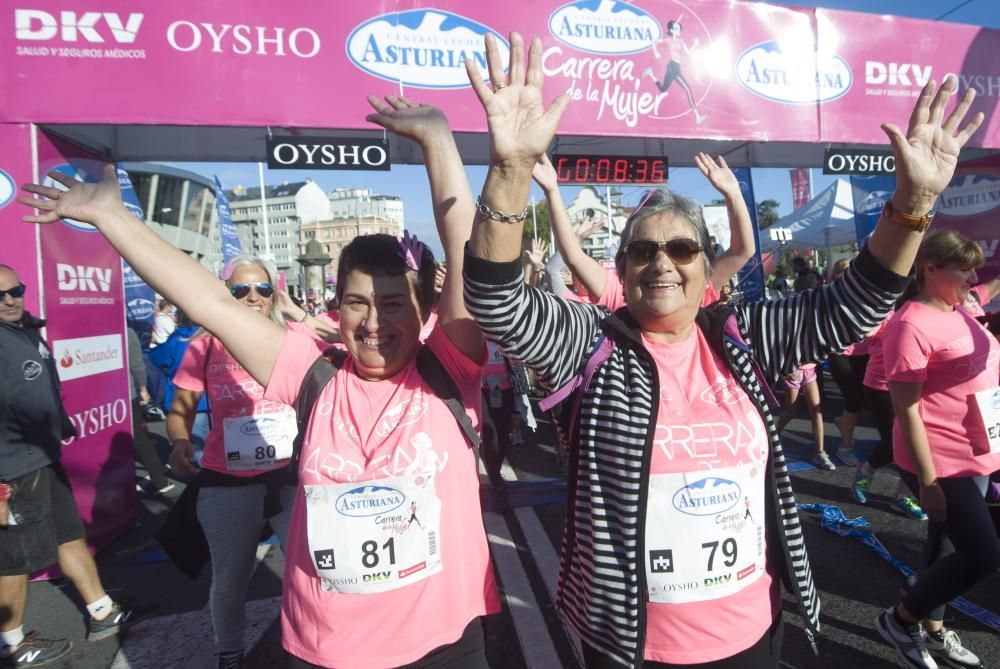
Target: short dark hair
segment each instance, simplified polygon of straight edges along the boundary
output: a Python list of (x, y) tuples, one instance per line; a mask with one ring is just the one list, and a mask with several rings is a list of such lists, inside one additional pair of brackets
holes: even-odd
[(409, 276), (425, 318), (435, 301), (434, 280), (436, 266), (433, 254), (425, 245), (419, 263), (419, 270), (410, 276), (398, 238), (387, 234), (372, 234), (354, 238), (341, 252), (338, 264), (336, 292), (337, 303), (342, 299), (346, 277), (352, 271), (356, 270), (372, 276)]

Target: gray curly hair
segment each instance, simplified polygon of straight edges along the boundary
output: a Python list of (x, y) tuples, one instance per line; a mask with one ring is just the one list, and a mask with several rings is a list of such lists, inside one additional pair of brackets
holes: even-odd
[(616, 270), (619, 276), (624, 276), (625, 266), (625, 250), (631, 239), (637, 224), (651, 216), (668, 215), (678, 218), (688, 225), (703, 250), (702, 256), (705, 267), (706, 278), (711, 275), (711, 247), (708, 231), (700, 205), (693, 200), (676, 194), (667, 189), (655, 189), (647, 192), (627, 221), (622, 232), (619, 249), (615, 257)]

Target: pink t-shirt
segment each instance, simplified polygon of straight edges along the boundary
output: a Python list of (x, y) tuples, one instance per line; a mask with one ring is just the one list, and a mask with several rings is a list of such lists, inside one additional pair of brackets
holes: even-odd
[[(474, 454), (444, 402), (436, 398), (417, 372), (415, 360), (392, 378), (372, 383), (359, 378), (350, 359), (321, 394), (308, 424), (300, 464), (300, 487), (293, 511), (286, 554), (282, 611), (283, 645), (292, 655), (321, 666), (366, 669), (394, 667), (414, 662), (437, 647), (457, 641), (468, 624), (477, 617), (500, 609), (479, 502), (479, 481)], [(440, 327), (426, 341), (459, 388), (475, 426), (480, 424), (483, 360), (475, 363), (455, 348)], [(265, 395), (277, 401), (294, 402), (311, 359), (305, 337), (288, 333)], [(439, 560), (439, 571), (424, 568), (425, 563), (410, 564), (401, 548), (411, 531), (428, 533), (421, 548)], [(379, 580), (383, 577), (397, 580), (402, 585), (388, 590), (355, 592), (343, 569)], [(356, 512), (392, 498), (405, 488), (408, 496), (398, 509), (368, 513)], [(337, 506), (315, 515), (316, 490), (337, 492)], [(380, 523), (367, 528), (371, 541), (354, 540), (357, 522)], [(400, 486), (403, 479), (424, 487), (422, 491)], [(398, 540), (396, 555), (385, 552), (392, 539)], [(317, 543), (324, 531), (333, 549)], [(342, 511), (341, 499), (354, 500)], [(319, 571), (320, 559), (326, 560), (322, 578)], [(370, 572), (372, 560), (381, 566)]]
[[(607, 276), (604, 291), (596, 303), (597, 304), (603, 306), (612, 312), (626, 305), (624, 293), (623, 285), (618, 275), (610, 270), (606, 270)], [(707, 282), (706, 289), (701, 303), (701, 307), (708, 307), (719, 301), (720, 297), (719, 291), (715, 289), (711, 282)]]
[[(920, 415), (925, 428), (937, 477), (954, 477), (984, 475), (1000, 469), (1000, 453), (990, 453), (988, 439), (975, 396), (976, 392), (997, 387), (1000, 376), (1000, 343), (963, 308), (955, 308), (950, 312), (944, 312), (911, 299), (900, 309), (885, 333), (883, 343), (887, 376), (889, 382), (922, 383)], [(903, 438), (898, 416), (893, 431), (894, 459), (898, 466), (912, 473), (916, 472)]]
[(422, 327), (419, 336), (419, 340), (422, 342), (426, 342), (436, 327), (438, 322), (438, 306), (434, 305), (432, 308), (427, 320)]
[[(213, 426), (206, 438), (201, 466), (206, 469), (235, 476), (253, 476), (287, 465), (287, 459), (276, 466), (264, 466), (253, 469), (242, 469), (237, 466), (247, 462), (248, 453), (242, 453), (231, 435), (227, 443), (225, 424), (227, 419), (235, 419), (248, 416), (265, 416), (280, 417), (286, 422), (290, 416), (294, 425), (294, 409), (286, 403), (265, 399), (263, 389), (214, 336), (196, 337), (191, 341), (174, 378), (175, 386), (190, 391), (207, 393)], [(313, 360), (318, 354), (315, 346), (309, 346)]]
[(779, 582), (766, 562), (765, 517), (766, 513), (768, 441), (765, 426), (754, 405), (723, 362), (712, 349), (697, 326), (687, 340), (672, 345), (643, 339), (658, 368), (660, 399), (650, 467), (650, 489), (645, 536), (649, 593), (645, 658), (657, 662), (687, 664), (710, 662), (732, 656), (750, 647), (766, 633), (781, 607)]
[(886, 377), (883, 342), (886, 329), (896, 312), (892, 311), (872, 333), (866, 339), (869, 343), (869, 359), (866, 369), (863, 385), (878, 391), (888, 392), (888, 385)]

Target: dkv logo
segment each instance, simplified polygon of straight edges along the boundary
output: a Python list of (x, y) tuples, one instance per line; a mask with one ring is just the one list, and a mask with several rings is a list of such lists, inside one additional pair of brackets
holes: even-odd
[(349, 35), (346, 42), (346, 53), (354, 65), (369, 74), (388, 81), (418, 88), (445, 89), (463, 88), (470, 86), (465, 69), (465, 59), (472, 58), (486, 77), (486, 62), (483, 37), (489, 32), (496, 38), (502, 62), (506, 63), (509, 57), (509, 44), (503, 36), (483, 24), (450, 12), (434, 9), (414, 9), (375, 17), (357, 26)]
[[(82, 166), (76, 166), (68, 164), (63, 164), (50, 169), (49, 171), (56, 171), (71, 177), (82, 182), (95, 182), (100, 180), (99, 174), (92, 177)], [(92, 232), (97, 231), (95, 227), (89, 224), (74, 219), (64, 218), (60, 221), (70, 227), (76, 230), (88, 232)], [(55, 188), (62, 191), (68, 191), (67, 187), (46, 175), (43, 180), (43, 185), (47, 187)]]
[(79, 12), (63, 10), (56, 15), (46, 11), (34, 9), (15, 9), (15, 34), (17, 40), (28, 41), (45, 41), (60, 39), (65, 42), (77, 42), (81, 40), (92, 43), (105, 43), (109, 37), (113, 41), (120, 44), (134, 44), (144, 17), (142, 13), (130, 13), (124, 19), (118, 13), (91, 11)]
[(112, 269), (105, 268), (58, 263), (56, 268), (59, 291), (96, 292), (110, 292), (111, 286)]
[(335, 508), (343, 515), (355, 517), (363, 517), (381, 514), (398, 508), (405, 502), (406, 496), (400, 491), (394, 488), (386, 486), (360, 486), (340, 495), (335, 502)]
[(946, 216), (957, 217), (964, 217), (980, 215), (990, 211), (1000, 206), (1000, 176), (992, 174), (970, 173), (957, 178), (951, 182), (941, 195), (938, 204), (938, 213)]
[(736, 482), (716, 477), (709, 477), (700, 481), (692, 483), (681, 488), (673, 495), (672, 502), (676, 509), (688, 515), (705, 516), (715, 515), (727, 511), (737, 504), (741, 498), (741, 488)]
[(660, 40), (663, 35), (659, 22), (649, 14), (636, 6), (615, 0), (578, 0), (554, 10), (549, 19), (549, 31), (558, 40), (571, 47), (586, 52), (608, 54), (633, 54), (649, 49), (652, 42)]
[(840, 98), (850, 90), (852, 83), (852, 72), (845, 60), (835, 54), (820, 56), (809, 46), (804, 46), (800, 49), (790, 47), (779, 40), (773, 40), (758, 44), (746, 50), (736, 61), (736, 74), (741, 84), (756, 95), (777, 102), (791, 104), (807, 104), (828, 102)]

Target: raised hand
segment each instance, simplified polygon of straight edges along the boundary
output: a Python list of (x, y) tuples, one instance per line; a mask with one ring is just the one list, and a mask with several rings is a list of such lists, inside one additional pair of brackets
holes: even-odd
[(558, 180), (557, 173), (547, 154), (543, 153), (538, 159), (533, 168), (532, 173), (532, 177), (544, 191), (550, 192), (558, 188)]
[(545, 257), (548, 250), (548, 244), (544, 240), (538, 239), (532, 239), (530, 243), (529, 248), (524, 251), (524, 259), (526, 263), (537, 268), (544, 267)]
[(539, 157), (548, 147), (556, 130), (558, 122), (569, 101), (565, 94), (558, 97), (545, 109), (542, 97), (543, 74), (542, 69), (542, 44), (538, 38), (533, 39), (525, 62), (525, 46), (522, 37), (516, 32), (510, 35), (511, 46), (508, 73), (504, 74), (500, 54), (494, 37), (487, 33), (485, 41), (488, 70), (493, 89), (487, 86), (472, 59), (465, 61), (470, 82), (486, 112), (491, 144), (491, 164), (502, 165), (533, 166)]
[(738, 196), (740, 192), (740, 186), (734, 174), (727, 164), (724, 158), (720, 155), (717, 162), (708, 153), (700, 152), (694, 156), (696, 164), (701, 172), (719, 193), (725, 196)]
[(53, 223), (64, 218), (69, 218), (92, 224), (99, 227), (99, 223), (110, 215), (128, 214), (122, 202), (116, 167), (110, 163), (104, 169), (101, 181), (96, 183), (85, 183), (57, 171), (48, 172), (48, 177), (67, 187), (67, 190), (35, 184), (24, 184), (22, 190), (41, 197), (19, 196), (18, 201), (22, 204), (39, 209), (42, 213), (38, 215), (24, 215), (21, 220), (31, 223)]
[(901, 211), (919, 215), (927, 213), (933, 206), (938, 196), (952, 179), (960, 151), (984, 120), (984, 115), (978, 112), (963, 128), (959, 128), (975, 97), (975, 89), (969, 88), (949, 115), (944, 117), (945, 108), (957, 88), (957, 80), (952, 76), (948, 76), (938, 91), (933, 79), (924, 86), (910, 116), (908, 129), (905, 136), (895, 124), (886, 123), (881, 126), (891, 142), (895, 158), (896, 178), (896, 191), (893, 197), (893, 207)]
[(386, 105), (377, 96), (369, 95), (367, 100), (377, 113), (366, 115), (366, 120), (381, 126), (395, 134), (409, 138), (421, 144), (442, 132), (450, 132), (447, 119), (441, 110), (431, 105), (417, 103), (403, 96), (388, 95), (384, 98)]
[(574, 233), (581, 242), (585, 240), (605, 227), (605, 221), (602, 219), (593, 219), (588, 222), (581, 223)]

